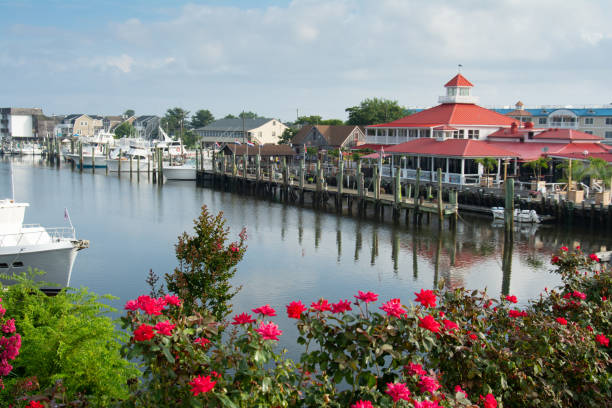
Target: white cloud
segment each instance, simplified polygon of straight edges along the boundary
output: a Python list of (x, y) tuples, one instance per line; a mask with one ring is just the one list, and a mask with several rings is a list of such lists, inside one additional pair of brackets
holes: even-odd
[(105, 61), (106, 66), (110, 67), (115, 68), (124, 73), (129, 73), (131, 70), (134, 63), (134, 59), (128, 55), (124, 54), (117, 57), (108, 57)]
[[(82, 33), (72, 33), (69, 28), (46, 28), (15, 25), (0, 37), (0, 72), (14, 72), (17, 79), (27, 80), (27, 75), (16, 70), (15, 65), (25, 66), (41, 75), (64, 73), (72, 78), (96, 78), (97, 82), (126, 80), (116, 85), (129, 89), (137, 80), (145, 94), (153, 83), (165, 89), (168, 104), (185, 103), (191, 110), (207, 106), (220, 115), (244, 108), (272, 116), (293, 117), (296, 108), (310, 107), (315, 115), (345, 117), (344, 109), (370, 96), (388, 97), (406, 105), (434, 104), (445, 80), (455, 73), (457, 64), (463, 64), (465, 73), (477, 86), (475, 91), (484, 103), (509, 104), (519, 97), (530, 103), (596, 103), (609, 97), (607, 73), (612, 57), (612, 6), (605, 0), (580, 3), (545, 0), (459, 0), (455, 1), (431, 0), (425, 2), (394, 0), (366, 1), (293, 0), (289, 5), (246, 9), (215, 2), (210, 5), (189, 4), (158, 15), (156, 19), (131, 16)], [(557, 83), (575, 83), (589, 69), (590, 82), (580, 82), (582, 88), (569, 94)], [(152, 104), (152, 99), (130, 90), (135, 105), (151, 103), (149, 110), (166, 108)], [(253, 106), (236, 106), (237, 100), (242, 104), (257, 103)]]

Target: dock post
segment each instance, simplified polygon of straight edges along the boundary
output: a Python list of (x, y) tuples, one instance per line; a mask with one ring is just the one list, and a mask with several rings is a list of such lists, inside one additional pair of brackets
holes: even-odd
[(137, 158), (137, 180), (140, 181), (140, 155), (138, 155)]
[(91, 150), (92, 158), (92, 174), (95, 174), (95, 147), (92, 146)]
[(442, 199), (443, 199), (442, 190), (442, 172), (441, 168), (437, 168), (437, 178), (438, 190), (437, 194), (438, 208), (439, 224), (439, 228), (442, 228), (444, 220), (443, 204)]
[(82, 174), (83, 170), (83, 148), (82, 143), (79, 143), (79, 151), (80, 161), (79, 159), (80, 171)]
[(56, 143), (57, 148), (56, 153), (57, 166), (60, 167), (61, 159), (61, 144), (59, 139), (58, 140), (57, 138)]
[(108, 142), (106, 143), (105, 152), (106, 165), (105, 168), (105, 174), (108, 175), (108, 161), (110, 157), (110, 147)]
[(420, 203), (420, 179), (421, 171), (419, 166), (416, 171), (416, 180), (415, 184), (414, 201), (414, 205), (413, 224), (416, 225), (417, 223), (417, 217), (419, 216), (420, 208), (419, 209)]
[(339, 169), (337, 176), (337, 189), (336, 204), (336, 208), (337, 212), (342, 212), (343, 189), (344, 169), (344, 162), (341, 151), (339, 151), (340, 156), (339, 157), (339, 161), (338, 165)]
[(196, 147), (195, 163), (196, 171), (200, 169), (200, 165), (199, 167), (200, 162), (199, 158), (200, 152), (201, 151), (197, 148)]
[(256, 157), (256, 180), (259, 182), (261, 179), (261, 157), (259, 153), (258, 153)]
[(232, 152), (232, 176), (235, 177), (236, 177), (237, 172), (236, 161), (236, 156), (234, 152)]
[(508, 179), (505, 184), (505, 213), (504, 211), (505, 230), (506, 234), (511, 237), (513, 233), (514, 221), (514, 179)]
[(120, 147), (119, 151), (118, 160), (118, 177), (120, 177), (121, 173), (121, 164), (122, 154), (122, 150)]
[(398, 165), (395, 169), (394, 188), (394, 202), (397, 207), (400, 203), (402, 198), (401, 191), (401, 183), (400, 179), (401, 173), (400, 175), (401, 170), (399, 166)]
[(163, 184), (163, 153), (162, 149), (159, 149), (158, 151), (159, 163), (159, 179), (158, 184)]
[(132, 169), (133, 165), (132, 167), (133, 161), (133, 157), (134, 156), (130, 155), (129, 160), (129, 171), (130, 179), (132, 178), (133, 168)]
[(378, 172), (378, 168), (376, 165), (373, 169), (374, 187), (374, 198), (378, 201), (380, 198), (380, 178)]
[(300, 161), (299, 176), (299, 187), (301, 191), (302, 196), (303, 195), (304, 183), (304, 177), (305, 163), (305, 159), (303, 155)]

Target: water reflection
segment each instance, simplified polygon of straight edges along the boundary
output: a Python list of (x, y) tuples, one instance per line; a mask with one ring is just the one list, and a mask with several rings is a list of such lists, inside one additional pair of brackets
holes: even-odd
[[(91, 240), (91, 247), (80, 254), (75, 265), (72, 284), (88, 286), (98, 292), (114, 294), (122, 298), (114, 306), (121, 306), (123, 301), (148, 291), (144, 279), (149, 268), (162, 275), (175, 267), (174, 245), (181, 231), (190, 231), (203, 203), (213, 212), (224, 211), (232, 240), (243, 226), (247, 226), (249, 249), (236, 274), (235, 283), (244, 287), (236, 299), (235, 310), (248, 310), (256, 305), (268, 303), (280, 310), (291, 300), (313, 301), (324, 295), (331, 300), (349, 297), (358, 290), (372, 290), (380, 294), (381, 299), (396, 297), (405, 298), (421, 288), (431, 288), (442, 279), (449, 288), (464, 286), (471, 289), (487, 288), (492, 295), (511, 293), (523, 299), (536, 297), (545, 286), (555, 286), (557, 277), (549, 273), (549, 256), (562, 245), (573, 246), (580, 244), (585, 251), (596, 251), (611, 247), (612, 237), (587, 230), (544, 225), (518, 228), (514, 234), (514, 242), (505, 243), (503, 227), (492, 223), (489, 219), (462, 215), (455, 234), (433, 226), (398, 225), (342, 216), (240, 195), (196, 187), (190, 182), (169, 182), (161, 186), (153, 183), (146, 177), (134, 177), (72, 171), (66, 165), (56, 169), (37, 159), (14, 159), (16, 199), (32, 203), (26, 214), (26, 222), (37, 222), (50, 226), (61, 225), (64, 206), (68, 207), (79, 237)], [(0, 163), (1, 191), (9, 192), (8, 161), (5, 157)], [(353, 257), (343, 256), (343, 252), (354, 246)]]

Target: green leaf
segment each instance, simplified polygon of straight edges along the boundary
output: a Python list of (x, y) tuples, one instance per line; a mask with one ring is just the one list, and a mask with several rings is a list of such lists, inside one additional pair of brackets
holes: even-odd
[(239, 408), (227, 395), (223, 394), (216, 394), (216, 395), (222, 403), (224, 407), (237, 408)]
[(175, 362), (174, 356), (171, 354), (169, 349), (165, 347), (162, 347), (162, 351), (168, 362), (173, 363)]

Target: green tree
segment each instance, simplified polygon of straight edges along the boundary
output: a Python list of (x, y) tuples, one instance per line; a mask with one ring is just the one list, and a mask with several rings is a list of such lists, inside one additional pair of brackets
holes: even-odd
[(129, 118), (135, 115), (135, 111), (132, 109), (128, 109), (122, 114), (126, 117)]
[(199, 110), (191, 117), (191, 124), (192, 128), (201, 128), (206, 126), (215, 120), (214, 116), (212, 114), (209, 110)]
[(225, 227), (225, 222), (222, 211), (215, 216), (209, 213), (208, 209), (204, 204), (200, 217), (194, 221), (194, 227), (195, 235), (191, 236), (184, 232), (178, 239), (178, 243), (175, 248), (179, 265), (172, 274), (165, 275), (168, 290), (178, 295), (185, 303), (186, 310), (193, 311), (201, 307), (209, 311), (220, 321), (231, 313), (231, 300), (240, 288), (234, 290), (230, 282), (236, 272), (235, 267), (242, 258), (246, 250), (246, 230), (242, 230), (237, 241), (226, 244), (230, 229)]
[(184, 131), (183, 139), (183, 143), (186, 147), (191, 149), (196, 147), (198, 139), (199, 139), (198, 135), (192, 129), (188, 129)]
[(290, 143), (292, 139), (298, 131), (298, 130), (294, 128), (289, 127), (287, 128), (286, 128), (281, 136), (279, 141), (278, 144), (288, 144)]
[(322, 119), (322, 117), (318, 115), (312, 115), (310, 116), (301, 116), (293, 123), (296, 125), (343, 125), (344, 123), (341, 119)]
[(547, 169), (549, 166), (550, 158), (541, 157), (537, 159), (523, 164), (523, 166), (532, 170), (534, 178), (540, 180), (541, 176), (542, 169)]
[(491, 172), (496, 168), (497, 164), (497, 159), (496, 159), (489, 157), (485, 157), (483, 158), (479, 158), (475, 160), (478, 163), (482, 165), (485, 171), (485, 176), (488, 177)]
[(227, 114), (224, 118), (225, 119), (236, 119), (237, 117), (235, 115), (231, 114)]
[(189, 122), (186, 120), (190, 112), (183, 109), (179, 107), (168, 109), (165, 115), (162, 119), (162, 127), (166, 128), (169, 134), (177, 135), (184, 142), (184, 129), (189, 127)]
[(254, 119), (260, 117), (259, 115), (253, 112), (249, 111), (245, 112), (244, 111), (239, 114), (239, 118), (250, 119)]
[(135, 134), (135, 128), (130, 122), (126, 121), (116, 127), (114, 132), (115, 136), (113, 137), (118, 138), (129, 137)]
[(589, 157), (588, 170), (589, 175), (595, 178), (603, 181), (606, 186), (610, 186), (612, 175), (612, 167), (609, 163), (604, 160), (600, 158)]
[(404, 107), (399, 105), (397, 101), (393, 101), (385, 99), (373, 98), (368, 98), (361, 102), (359, 106), (350, 107), (345, 109), (349, 116), (347, 124), (352, 125), (360, 125), (362, 126), (389, 122), (399, 119), (412, 113)]

